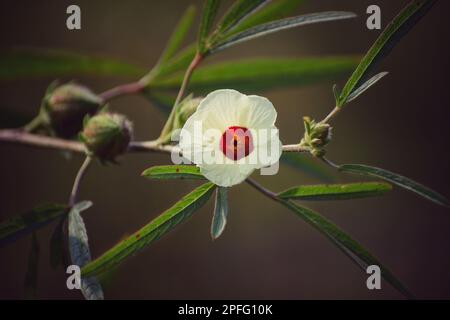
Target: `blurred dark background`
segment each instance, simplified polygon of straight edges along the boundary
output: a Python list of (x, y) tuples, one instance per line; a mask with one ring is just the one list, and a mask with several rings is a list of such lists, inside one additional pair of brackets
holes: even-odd
[[(243, 184), (233, 188), (229, 196), (231, 208), (227, 227), (221, 238), (213, 242), (208, 235), (213, 207), (212, 201), (193, 215), (190, 221), (122, 265), (105, 289), (106, 298), (132, 299), (397, 299), (402, 297), (384, 281), (380, 291), (369, 291), (365, 285), (367, 276), (325, 238), (289, 211)], [(439, 1), (431, 11), (399, 44), (381, 66), (389, 75), (350, 105), (335, 121), (334, 141), (329, 147), (328, 157), (338, 163), (363, 163), (378, 166), (406, 175), (450, 197), (449, 179), (448, 122), (449, 25), (450, 1)], [(60, 48), (91, 54), (114, 57), (150, 67), (155, 63), (178, 19), (189, 3), (194, 2), (200, 10), (203, 1), (104, 1), (75, 1), (82, 9), (82, 31), (68, 31), (65, 26), (67, 1), (47, 1), (3, 0), (0, 5), (1, 51), (16, 46)], [(341, 202), (307, 203), (357, 239), (394, 272), (401, 281), (421, 299), (450, 299), (450, 211), (396, 188), (385, 197)], [(153, 165), (169, 163), (166, 155), (143, 154), (123, 156), (120, 166), (93, 165), (82, 185), (81, 198), (92, 200), (95, 206), (84, 214), (93, 256), (98, 256), (124, 236), (133, 232), (171, 205), (195, 186), (193, 182), (149, 181), (139, 176), (142, 170)], [(365, 28), (366, 6), (377, 3), (382, 9), (382, 28), (408, 1), (322, 0), (305, 2), (295, 14), (326, 10), (351, 10), (359, 15), (359, 19), (314, 25), (281, 32), (231, 48), (206, 61), (211, 63), (232, 58), (263, 56), (302, 56), (364, 53), (380, 33)], [(82, 158), (78, 155), (68, 160), (59, 152), (0, 143), (0, 221), (47, 201), (66, 202)], [(306, 87), (279, 89), (264, 93), (278, 109), (278, 126), (284, 143), (295, 143), (303, 132), (301, 118), (304, 114), (320, 119), (329, 112), (334, 102), (330, 83)], [(0, 299), (22, 298), (30, 239), (25, 238), (0, 249)], [(31, 115), (36, 113), (45, 89), (53, 79), (46, 77), (0, 82), (1, 108), (12, 108)], [(42, 299), (81, 299), (80, 293), (66, 290), (64, 271), (50, 268), (48, 244), (54, 224), (38, 231), (41, 250), (38, 297)], [(163, 115), (142, 97), (134, 96), (114, 100), (112, 108), (134, 119), (138, 140), (157, 137), (164, 120)], [(265, 177), (254, 174), (255, 179), (274, 190), (304, 183), (321, 182), (288, 166), (282, 166), (278, 175)], [(98, 92), (133, 79), (97, 77), (75, 77)], [(335, 173), (337, 181), (357, 181), (354, 177)], [(196, 38), (193, 30), (189, 40)]]

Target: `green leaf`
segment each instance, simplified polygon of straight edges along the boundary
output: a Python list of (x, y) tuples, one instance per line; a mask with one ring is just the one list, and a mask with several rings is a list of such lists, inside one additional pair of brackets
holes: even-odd
[(190, 5), (186, 10), (180, 20), (171, 36), (163, 53), (160, 59), (160, 63), (165, 63), (175, 55), (178, 50), (185, 39), (187, 34), (193, 23), (195, 17), (196, 11), (195, 6)]
[(0, 224), (0, 246), (1, 246), (14, 241), (30, 233), (35, 230), (44, 226), (67, 212), (68, 206), (56, 204), (46, 204), (37, 207), (26, 213), (12, 218)]
[(31, 245), (29, 253), (27, 269), (24, 282), (25, 294), (25, 299), (37, 299), (37, 285), (38, 281), (39, 261), (39, 254), (40, 250), (38, 240), (35, 232), (33, 232), (31, 241)]
[(301, 15), (266, 23), (256, 26), (234, 35), (215, 45), (210, 49), (210, 53), (214, 53), (239, 43), (246, 41), (272, 33), (296, 27), (315, 23), (340, 20), (357, 17), (354, 13), (348, 12), (331, 11), (329, 12), (325, 12)]
[[(91, 261), (91, 256), (88, 241), (87, 231), (83, 220), (80, 214), (83, 211), (89, 208), (93, 203), (89, 201), (84, 201), (74, 205), (70, 211), (68, 216), (69, 246), (72, 263), (80, 267), (82, 267)], [(103, 291), (100, 284), (95, 277), (81, 277), (81, 291), (86, 300), (103, 300), (104, 298)]]
[(82, 270), (82, 276), (88, 276), (97, 275), (114, 267), (163, 236), (164, 235), (189, 218), (194, 212), (205, 204), (210, 197), (215, 187), (213, 183), (206, 183), (197, 188), (187, 195), (174, 205), (142, 228), (126, 239), (120, 242), (101, 256), (87, 265)]
[(220, 0), (206, 0), (204, 6), (203, 13), (200, 25), (198, 40), (198, 44), (197, 48), (199, 53), (202, 54), (206, 51), (208, 44), (209, 35), (213, 25), (220, 4)]
[(380, 182), (362, 182), (358, 183), (338, 184), (303, 185), (291, 188), (278, 194), (278, 197), (285, 199), (314, 200), (342, 200), (378, 196), (383, 194), (392, 189), (391, 184)]
[(260, 24), (268, 22), (273, 20), (280, 19), (285, 17), (294, 11), (304, 0), (276, 0), (278, 1), (273, 1), (265, 6), (263, 8), (247, 17), (245, 20), (240, 22), (238, 26), (233, 29), (233, 33), (237, 33), (245, 30)]
[(225, 228), (227, 222), (228, 208), (228, 198), (227, 193), (228, 189), (224, 187), (218, 187), (216, 191), (215, 204), (214, 213), (212, 222), (211, 227), (211, 236), (213, 240), (217, 239), (223, 232)]
[(235, 27), (242, 21), (253, 14), (256, 11), (269, 2), (268, 0), (237, 0), (224, 16), (221, 23), (219, 25), (217, 31), (219, 35), (223, 34)]
[(165, 179), (206, 179), (200, 172), (200, 168), (192, 165), (165, 165), (163, 166), (154, 166), (147, 169), (143, 171), (142, 176), (152, 179), (156, 179), (160, 180)]
[(331, 222), (312, 210), (298, 205), (291, 201), (285, 200), (280, 200), (284, 205), (293, 211), (306, 222), (324, 235), (365, 272), (368, 265), (376, 265), (380, 267), (381, 273), (384, 279), (400, 292), (409, 298), (413, 298), (412, 294), (402, 285), (400, 281), (369, 252), (357, 242)]
[(167, 62), (159, 66), (156, 70), (155, 76), (151, 81), (149, 86), (151, 87), (154, 81), (161, 78), (168, 76), (180, 71), (184, 71), (189, 65), (193, 59), (195, 55), (196, 51), (196, 45), (190, 45), (180, 52)]
[(326, 182), (331, 182), (336, 181), (334, 177), (330, 172), (326, 170), (320, 165), (316, 159), (312, 158), (308, 155), (292, 152), (284, 152), (281, 157), (281, 161), (300, 171), (305, 173), (312, 177), (313, 177)]
[[(206, 92), (216, 89), (228, 87), (243, 91), (264, 90), (275, 88), (290, 86), (307, 85), (334, 79), (351, 71), (357, 63), (358, 58), (354, 56), (343, 56), (339, 57), (307, 58), (268, 58), (230, 61), (211, 65), (200, 68), (192, 75), (189, 88), (193, 91)], [(157, 89), (174, 89), (180, 86), (182, 79), (182, 74), (177, 75), (153, 82), (153, 87)]]
[(368, 89), (386, 75), (389, 73), (387, 72), (382, 72), (372, 77), (355, 90), (348, 96), (347, 101), (348, 102), (352, 101), (367, 90)]
[(338, 166), (339, 171), (362, 175), (367, 176), (376, 177), (385, 180), (398, 186), (413, 192), (437, 204), (445, 206), (449, 206), (448, 200), (442, 195), (433, 190), (410, 179), (400, 175), (381, 168), (373, 167), (365, 165), (357, 164), (346, 164)]
[(425, 15), (435, 2), (435, 0), (414, 0), (409, 3), (391, 22), (380, 35), (364, 57), (354, 72), (348, 80), (341, 93), (337, 105), (339, 107), (343, 106), (348, 100), (349, 96), (369, 78), (373, 70), (376, 66), (393, 48), (410, 29)]
[(37, 76), (51, 76), (55, 77), (59, 76), (88, 75), (113, 76), (127, 76), (132, 77), (139, 76), (145, 73), (145, 69), (139, 67), (131, 64), (107, 58), (95, 57), (59, 50), (37, 49), (16, 49), (0, 56), (0, 79), (13, 79)]

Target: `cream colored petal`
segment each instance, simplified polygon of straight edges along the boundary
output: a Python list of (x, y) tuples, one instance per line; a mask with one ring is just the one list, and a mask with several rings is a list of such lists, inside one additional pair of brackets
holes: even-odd
[(247, 100), (245, 105), (241, 106), (240, 115), (240, 123), (243, 123), (243, 126), (253, 129), (266, 128), (272, 127), (275, 123), (277, 116), (276, 110), (271, 102), (267, 98), (255, 95), (251, 95), (247, 96)]
[(222, 187), (229, 187), (240, 183), (244, 181), (254, 170), (256, 166), (245, 164), (215, 164), (211, 165), (204, 165), (200, 166), (200, 170), (203, 175), (209, 180), (215, 184)]

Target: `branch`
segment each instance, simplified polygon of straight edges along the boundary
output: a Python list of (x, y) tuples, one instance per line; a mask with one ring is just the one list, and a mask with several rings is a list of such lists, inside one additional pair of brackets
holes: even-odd
[(80, 168), (76, 176), (71, 193), (69, 200), (69, 206), (72, 207), (76, 203), (79, 190), (80, 186), (80, 184), (92, 160), (90, 156), (87, 156)]
[[(0, 132), (0, 142), (15, 143), (34, 147), (68, 151), (85, 154), (86, 152), (85, 146), (81, 142), (35, 134), (28, 133), (20, 129), (2, 129)], [(170, 145), (165, 144), (165, 145), (160, 144), (156, 139), (155, 141), (138, 141), (130, 142), (128, 153), (149, 152), (166, 153), (179, 152), (180, 150), (178, 146)], [(285, 145), (281, 148), (283, 152), (309, 152), (309, 149), (298, 145)]]

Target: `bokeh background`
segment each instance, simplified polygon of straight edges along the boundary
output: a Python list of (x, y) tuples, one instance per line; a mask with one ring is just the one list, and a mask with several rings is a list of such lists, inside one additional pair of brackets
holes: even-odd
[[(396, 299), (403, 298), (383, 280), (380, 291), (369, 291), (365, 284), (367, 276), (325, 238), (289, 211), (244, 184), (232, 188), (230, 195), (230, 213), (227, 227), (221, 238), (213, 242), (208, 235), (213, 207), (212, 201), (193, 215), (190, 221), (122, 265), (105, 288), (106, 297), (112, 299)], [(403, 174), (427, 185), (449, 197), (448, 104), (450, 93), (448, 89), (449, 58), (450, 1), (439, 1), (431, 11), (394, 50), (381, 66), (391, 73), (347, 108), (334, 122), (334, 141), (329, 147), (328, 157), (338, 163), (363, 163), (382, 167)], [(158, 1), (133, 0), (127, 1), (75, 1), (82, 9), (82, 31), (68, 31), (65, 26), (67, 1), (2, 0), (0, 4), (1, 51), (17, 46), (60, 48), (126, 60), (148, 67), (155, 63), (180, 15), (190, 2), (201, 8), (203, 2), (170, 0)], [(423, 299), (450, 299), (450, 211), (397, 188), (384, 197), (341, 202), (307, 203), (357, 239), (394, 272), (411, 291)], [(84, 214), (93, 256), (97, 256), (128, 234), (132, 233), (171, 205), (197, 184), (186, 181), (150, 181), (139, 176), (143, 169), (153, 165), (169, 163), (167, 155), (141, 154), (123, 156), (120, 166), (93, 165), (82, 185), (80, 198), (92, 200), (95, 206)], [(302, 56), (364, 53), (380, 33), (365, 28), (366, 7), (377, 3), (382, 9), (382, 28), (408, 1), (322, 0), (305, 2), (295, 13), (305, 13), (326, 10), (350, 10), (358, 13), (359, 19), (303, 27), (270, 35), (229, 49), (211, 58), (207, 64), (233, 58), (275, 56)], [(0, 143), (0, 221), (46, 201), (65, 202), (82, 159), (79, 155), (67, 159), (59, 152)], [(278, 123), (284, 143), (296, 143), (303, 131), (300, 117), (305, 115), (321, 118), (329, 112), (334, 103), (330, 82), (319, 85), (275, 90), (264, 93), (278, 109)], [(30, 239), (25, 238), (0, 249), (0, 299), (22, 298)], [(36, 113), (45, 90), (53, 78), (0, 81), (1, 108), (15, 109), (31, 116)], [(52, 270), (49, 264), (49, 240), (54, 224), (37, 232), (41, 248), (38, 298), (44, 299), (81, 299), (80, 293), (66, 290), (64, 270)], [(114, 100), (112, 108), (129, 116), (135, 123), (137, 139), (151, 139), (157, 136), (164, 120), (162, 114), (143, 97), (133, 96)], [(318, 179), (283, 165), (278, 175), (265, 177), (254, 174), (255, 179), (274, 190), (304, 183), (318, 183)], [(98, 77), (75, 77), (81, 82), (99, 92), (131, 79)], [(354, 177), (334, 173), (323, 167), (339, 181), (357, 181)], [(189, 40), (196, 38), (193, 30)]]

